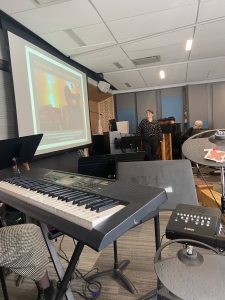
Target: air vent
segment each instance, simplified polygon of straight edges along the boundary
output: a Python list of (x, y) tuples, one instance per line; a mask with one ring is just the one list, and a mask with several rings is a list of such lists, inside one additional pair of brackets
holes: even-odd
[(153, 56), (141, 58), (133, 60), (133, 63), (136, 65), (145, 65), (159, 62), (160, 60), (160, 55), (155, 55), (157, 56)]
[(68, 1), (71, 1), (69, 0), (33, 0), (33, 2), (39, 6), (43, 6), (52, 5)]
[(125, 83), (126, 86), (130, 88), (132, 86), (128, 83)]
[(123, 67), (120, 63), (117, 62), (113, 63), (118, 69), (124, 68)]

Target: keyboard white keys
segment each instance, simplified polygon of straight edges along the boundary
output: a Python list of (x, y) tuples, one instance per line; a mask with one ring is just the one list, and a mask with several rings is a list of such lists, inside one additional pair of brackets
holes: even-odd
[(90, 230), (111, 216), (125, 207), (124, 205), (117, 205), (109, 209), (105, 210), (101, 212), (97, 212), (94, 210), (88, 209), (83, 206), (79, 206), (73, 203), (72, 201), (68, 202), (58, 199), (58, 197), (51, 197), (45, 194), (42, 194), (31, 190), (8, 182), (0, 181), (0, 189), (7, 192), (9, 194), (20, 199), (28, 204), (31, 204), (54, 214), (64, 218), (72, 222), (85, 228)]

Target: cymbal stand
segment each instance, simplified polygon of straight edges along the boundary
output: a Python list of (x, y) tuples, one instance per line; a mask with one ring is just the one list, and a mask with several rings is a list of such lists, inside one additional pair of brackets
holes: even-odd
[(221, 198), (221, 209), (222, 213), (225, 213), (225, 191), (224, 184), (225, 186), (224, 179), (225, 179), (224, 176), (224, 167), (221, 167), (221, 183), (222, 191), (221, 195), (222, 193)]
[[(155, 237), (155, 241), (156, 251), (160, 248), (161, 244), (160, 237), (160, 230), (159, 215), (159, 211), (158, 214), (154, 217), (154, 221)], [(158, 293), (161, 287), (161, 283), (157, 277), (157, 285), (156, 289), (154, 289), (149, 292), (137, 300), (144, 300), (153, 299), (160, 300)]]

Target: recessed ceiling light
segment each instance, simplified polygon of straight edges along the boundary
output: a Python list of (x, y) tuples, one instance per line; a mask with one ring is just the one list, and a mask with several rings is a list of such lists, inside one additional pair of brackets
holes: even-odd
[(162, 69), (159, 73), (160, 74), (160, 78), (163, 79), (165, 78), (165, 73)]
[(186, 51), (190, 51), (192, 47), (192, 43), (193, 41), (194, 40), (190, 39), (188, 41), (187, 39), (186, 46)]

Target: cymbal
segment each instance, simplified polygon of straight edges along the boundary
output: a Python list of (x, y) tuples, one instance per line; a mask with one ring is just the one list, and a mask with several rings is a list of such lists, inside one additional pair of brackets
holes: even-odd
[[(200, 164), (215, 167), (225, 167), (225, 162), (219, 162), (208, 160), (204, 158), (207, 152), (203, 151), (206, 149), (217, 148), (218, 150), (225, 151), (225, 139), (220, 139), (216, 137), (216, 134), (217, 130), (209, 130), (204, 132), (196, 134), (197, 135), (192, 136), (185, 141), (182, 147), (182, 151), (184, 156), (192, 161), (197, 163)], [(225, 131), (225, 129), (220, 129), (221, 131)]]
[(185, 300), (223, 300), (225, 293), (225, 286), (224, 282), (225, 274), (225, 257), (221, 255), (211, 255), (207, 254), (203, 256), (203, 261), (200, 265), (199, 263), (190, 265), (183, 262), (178, 258), (178, 255), (172, 258), (166, 258), (155, 263), (155, 270), (157, 275), (159, 279), (166, 288), (172, 293), (178, 297)]

